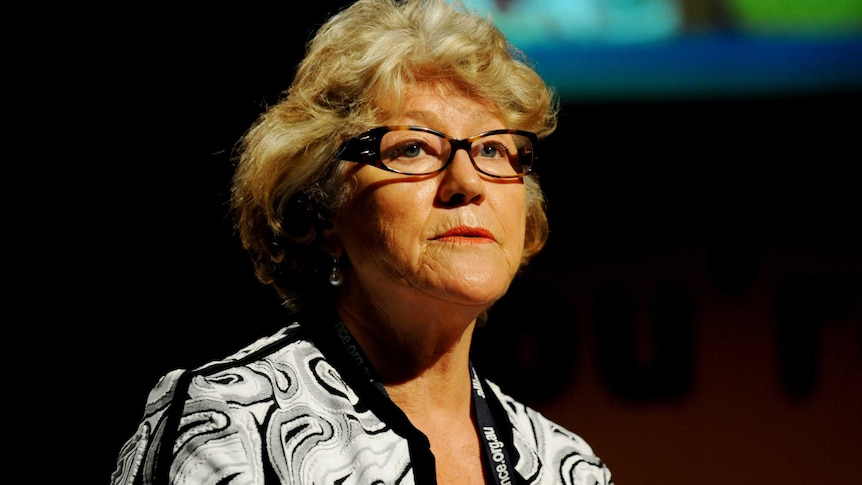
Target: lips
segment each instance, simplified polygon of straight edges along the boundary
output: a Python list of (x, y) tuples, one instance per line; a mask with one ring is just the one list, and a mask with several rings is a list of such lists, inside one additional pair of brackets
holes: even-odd
[(472, 239), (477, 239), (494, 240), (494, 237), (492, 233), (486, 229), (479, 227), (458, 226), (454, 228), (450, 229), (434, 238), (436, 240), (443, 240)]

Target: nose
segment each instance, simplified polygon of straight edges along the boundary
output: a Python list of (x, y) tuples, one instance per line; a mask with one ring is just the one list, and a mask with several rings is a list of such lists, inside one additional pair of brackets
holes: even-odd
[(453, 147), (452, 158), (446, 168), (442, 173), (438, 194), (442, 204), (449, 206), (456, 206), (471, 203), (479, 203), (484, 199), (485, 183), (472, 161), (468, 152), (469, 148), (461, 147)]

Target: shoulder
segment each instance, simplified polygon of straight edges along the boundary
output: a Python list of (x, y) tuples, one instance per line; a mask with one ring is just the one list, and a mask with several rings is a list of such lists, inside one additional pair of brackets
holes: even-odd
[[(235, 392), (250, 393), (249, 385), (266, 380), (271, 381), (278, 373), (279, 364), (283, 365), (291, 362), (299, 355), (316, 353), (316, 347), (304, 338), (297, 323), (283, 328), (274, 334), (261, 338), (224, 358), (206, 363), (194, 369), (175, 369), (164, 375), (151, 390), (147, 399), (147, 417), (175, 401), (180, 400), (200, 402), (210, 400), (229, 401)], [(261, 393), (270, 394), (273, 389), (266, 387), (258, 387), (251, 394), (263, 399)]]
[[(295, 324), (284, 328), (272, 335), (261, 338), (249, 345), (223, 359), (210, 362), (191, 370), (182, 371), (181, 376), (185, 378), (185, 382), (179, 382), (177, 391), (188, 393), (184, 398), (190, 407), (213, 401), (236, 407), (245, 403), (262, 401), (272, 399), (274, 395), (296, 384), (298, 380), (297, 374), (301, 374), (305, 363), (320, 357), (320, 353), (315, 345), (305, 337), (299, 326)], [(176, 371), (167, 375), (172, 377)]]
[(513, 429), (513, 441), (519, 456), (516, 467), (519, 473), (531, 483), (559, 483), (559, 477), (564, 477), (563, 483), (583, 483), (609, 485), (613, 484), (610, 472), (605, 463), (594, 453), (592, 448), (582, 437), (554, 422), (534, 409), (518, 401), (502, 391), (497, 384), (487, 381), (489, 387), (505, 409)]
[[(176, 369), (165, 374), (149, 392), (143, 417), (136, 432), (123, 446), (111, 481), (114, 485), (131, 483), (140, 474), (148, 476), (154, 472), (159, 458), (160, 443), (174, 443), (174, 460), (182, 460), (185, 464), (199, 462), (201, 450), (209, 454), (206, 459), (211, 463), (235, 460), (237, 454), (244, 455), (260, 446), (253, 437), (258, 424), (266, 421), (283, 396), (296, 388), (299, 381), (310, 380), (303, 369), (320, 354), (312, 343), (304, 338), (298, 325), (290, 325), (272, 335), (260, 339), (225, 358), (211, 362), (194, 369)], [(243, 473), (256, 473), (253, 469)]]

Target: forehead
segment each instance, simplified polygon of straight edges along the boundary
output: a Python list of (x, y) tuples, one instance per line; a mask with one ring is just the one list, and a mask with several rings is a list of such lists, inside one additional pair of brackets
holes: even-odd
[(409, 84), (398, 98), (383, 98), (378, 106), (379, 112), (383, 121), (395, 119), (403, 119), (414, 120), (418, 122), (440, 122), (450, 120), (454, 117), (467, 121), (486, 121), (490, 119), (501, 120), (500, 113), (493, 104), (484, 100), (471, 96), (465, 91), (444, 83), (427, 83)]

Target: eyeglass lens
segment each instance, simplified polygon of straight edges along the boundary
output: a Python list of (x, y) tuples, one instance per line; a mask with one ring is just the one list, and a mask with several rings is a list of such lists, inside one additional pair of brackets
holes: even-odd
[[(381, 161), (389, 168), (404, 174), (428, 174), (439, 170), (451, 159), (453, 147), (449, 140), (429, 132), (410, 130), (395, 130), (384, 133), (380, 145)], [(496, 176), (518, 176), (528, 172), (533, 159), (533, 149), (531, 139), (520, 134), (505, 133), (487, 135), (471, 141), (469, 154), (479, 171)]]

